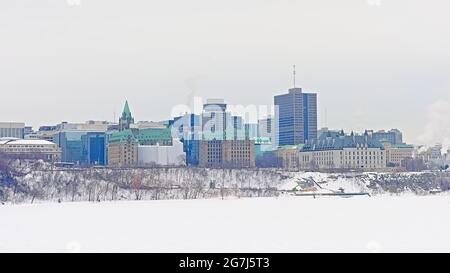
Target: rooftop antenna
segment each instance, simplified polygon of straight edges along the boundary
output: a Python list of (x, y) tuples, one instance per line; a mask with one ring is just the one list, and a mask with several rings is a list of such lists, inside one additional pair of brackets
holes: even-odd
[(293, 85), (295, 89), (296, 87), (296, 65), (293, 65)]

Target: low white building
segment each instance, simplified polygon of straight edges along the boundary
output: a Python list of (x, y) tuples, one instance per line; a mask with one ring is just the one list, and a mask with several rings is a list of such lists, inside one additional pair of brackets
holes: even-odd
[(138, 145), (138, 162), (140, 166), (182, 166), (186, 164), (186, 157), (183, 151), (183, 143), (177, 139), (173, 139), (172, 146), (152, 145)]
[(11, 158), (26, 159), (41, 159), (47, 161), (59, 161), (61, 158), (61, 151), (59, 147), (54, 143), (47, 141), (43, 140), (27, 139), (28, 140), (13, 138), (0, 138), (0, 153)]
[(402, 161), (408, 159), (412, 159), (413, 157), (414, 151), (414, 147), (413, 145), (403, 144), (398, 144), (392, 145), (392, 144), (388, 142), (384, 142), (383, 144), (386, 151), (386, 155), (387, 165), (389, 167), (397, 167), (402, 166)]
[(331, 137), (310, 141), (303, 146), (299, 153), (299, 162), (300, 168), (305, 170), (324, 169), (350, 169), (373, 170), (386, 168), (386, 152), (383, 146), (378, 142), (365, 135), (352, 136), (340, 135), (342, 136)]

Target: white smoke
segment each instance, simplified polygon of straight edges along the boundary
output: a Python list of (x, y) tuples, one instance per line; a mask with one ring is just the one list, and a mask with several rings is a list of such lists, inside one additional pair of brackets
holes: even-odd
[(450, 101), (441, 99), (432, 104), (427, 107), (427, 123), (424, 129), (423, 134), (418, 137), (419, 142), (421, 142), (428, 146), (433, 146), (438, 143), (442, 145), (441, 151), (442, 155), (446, 154), (450, 148)]

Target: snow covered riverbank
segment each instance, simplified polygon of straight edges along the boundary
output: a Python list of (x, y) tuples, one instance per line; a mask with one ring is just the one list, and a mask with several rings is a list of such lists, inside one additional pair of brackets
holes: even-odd
[(259, 252), (350, 251), (362, 252), (381, 251), (450, 251), (450, 216), (447, 212), (450, 207), (450, 196), (401, 196), (397, 197), (380, 196), (376, 197), (354, 197), (350, 198), (324, 197), (314, 199), (309, 197), (255, 198), (223, 200), (216, 199), (200, 200), (132, 201), (91, 203), (86, 202), (9, 205), (0, 206), (0, 251), (19, 251), (96, 252), (100, 251), (141, 252), (175, 252), (179, 251), (196, 252)]
[(70, 202), (91, 201), (148, 200), (187, 199), (199, 199), (239, 197), (277, 197), (281, 191), (302, 191), (307, 190), (329, 192), (343, 191), (348, 192), (362, 192), (375, 195), (413, 193), (419, 195), (427, 195), (431, 193), (450, 191), (450, 173), (438, 172), (398, 173), (376, 173), (372, 172), (356, 173), (291, 172), (282, 170), (268, 169), (214, 169), (192, 168), (160, 168), (98, 169), (94, 168), (80, 169), (53, 169), (48, 165), (23, 168), (15, 171), (14, 175), (0, 175), (0, 202), (11, 203), (27, 203), (53, 201)]

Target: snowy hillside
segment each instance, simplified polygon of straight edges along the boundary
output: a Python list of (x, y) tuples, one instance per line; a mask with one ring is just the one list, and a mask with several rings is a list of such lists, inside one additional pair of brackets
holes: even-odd
[(100, 168), (78, 169), (58, 169), (48, 165), (40, 164), (31, 166), (23, 165), (8, 176), (0, 173), (0, 201), (6, 203), (30, 203), (46, 201), (92, 201), (141, 200), (188, 199), (258, 197), (273, 197), (301, 192), (330, 193), (340, 192), (351, 193), (367, 193), (371, 195), (411, 193), (421, 195), (439, 192), (444, 192), (450, 190), (450, 174), (442, 172), (400, 173), (329, 173), (307, 172), (290, 172), (272, 169), (213, 169), (191, 168), (104, 169)]
[(341, 191), (355, 193), (365, 192), (372, 195), (383, 194), (399, 194), (412, 193), (420, 195), (426, 195), (434, 191), (443, 192), (449, 190), (450, 182), (450, 177), (448, 173), (432, 172), (415, 172), (393, 173), (377, 173), (373, 172), (361, 173), (331, 173), (309, 172), (295, 172), (289, 173), (290, 179), (279, 189), (292, 190), (307, 190), (319, 192), (337, 192)]

